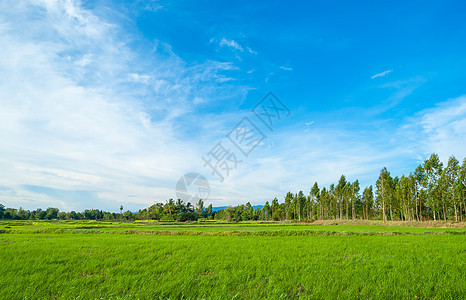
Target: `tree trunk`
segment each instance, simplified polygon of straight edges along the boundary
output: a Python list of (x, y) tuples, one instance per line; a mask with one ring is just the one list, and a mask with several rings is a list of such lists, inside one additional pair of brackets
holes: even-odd
[(387, 220), (385, 210), (385, 202), (386, 201), (382, 200), (382, 204), (383, 216), (383, 221), (386, 222)]
[(349, 202), (347, 199), (346, 204), (346, 220), (348, 220), (348, 218), (349, 212), (348, 214), (349, 206)]
[(460, 220), (462, 223), (463, 219), (463, 213), (462, 204), (460, 201), (460, 206), (459, 204), (460, 208), (459, 212), (460, 210)]
[(415, 207), (415, 214), (417, 221), (420, 221), (418, 207), (416, 202)]
[(340, 221), (343, 217), (342, 208), (342, 200), (341, 198), (339, 202), (341, 203), (339, 203), (340, 209)]
[(288, 205), (285, 205), (286, 220), (288, 221), (289, 219), (289, 209)]
[(301, 209), (300, 204), (299, 202), (298, 213), (298, 218), (300, 222), (301, 220)]
[(419, 207), (420, 221), (424, 220), (422, 218), (422, 200), (423, 199), (419, 198)]
[(444, 220), (446, 223), (446, 213), (445, 204), (443, 204), (443, 210)]

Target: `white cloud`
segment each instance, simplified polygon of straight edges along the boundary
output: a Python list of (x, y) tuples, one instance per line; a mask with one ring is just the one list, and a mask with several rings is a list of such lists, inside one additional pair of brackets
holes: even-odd
[(309, 131), (311, 127), (315, 122), (316, 121), (309, 121), (311, 122), (306, 122), (305, 125), (305, 132), (309, 132)]
[(279, 68), (286, 71), (291, 71), (294, 69), (290, 67), (280, 66)]
[[(246, 48), (246, 53), (253, 54), (251, 55), (256, 55), (259, 53), (248, 46), (243, 47), (242, 45), (241, 45), (236, 41), (232, 39), (228, 39), (224, 37), (222, 37), (219, 42), (217, 38), (212, 38), (208, 41), (212, 44), (218, 42), (219, 46), (224, 47), (224, 46), (235, 49), (236, 50), (241, 53), (244, 53)], [(234, 57), (240, 61), (242, 60), (241, 56), (237, 53)]]
[[(196, 120), (190, 113), (198, 103), (243, 93), (241, 89), (219, 84), (233, 80), (232, 73), (237, 69), (232, 63), (209, 61), (188, 66), (172, 52), (169, 46), (159, 42), (149, 54), (133, 51), (128, 45), (131, 39), (118, 24), (81, 7), (77, 1), (8, 1), (0, 3), (0, 24), (9, 24), (0, 28), (0, 76), (0, 176), (4, 179), (0, 185), (0, 202), (11, 207), (23, 206), (29, 209), (40, 207), (55, 206), (65, 209), (82, 209), (91, 206), (112, 210), (121, 203), (133, 210), (174, 196), (174, 185), (183, 172), (202, 167), (200, 155), (203, 145), (196, 142), (195, 137), (202, 134), (202, 129), (210, 120), (184, 127), (179, 123)], [(69, 197), (65, 202), (59, 198), (68, 195), (79, 195), (84, 192), (94, 195), (93, 200)], [(34, 186), (59, 193), (60, 197), (44, 192), (29, 190), (24, 186)]]
[(237, 42), (233, 40), (229, 40), (225, 38), (222, 38), (220, 42), (220, 46), (227, 46), (233, 48), (242, 52), (244, 51), (243, 47), (237, 43)]
[(454, 155), (459, 159), (466, 157), (466, 95), (437, 104), (435, 107), (421, 111), (415, 117), (411, 118), (407, 124), (401, 129), (405, 137), (411, 141), (413, 151), (426, 154), (434, 152), (438, 154), (442, 160), (446, 161), (450, 155)]
[(258, 52), (253, 50), (249, 47), (246, 47), (246, 49), (247, 49), (249, 53), (256, 55), (258, 54)]
[(376, 74), (371, 77), (371, 79), (374, 79), (378, 77), (382, 77), (392, 72), (394, 70), (387, 70)]

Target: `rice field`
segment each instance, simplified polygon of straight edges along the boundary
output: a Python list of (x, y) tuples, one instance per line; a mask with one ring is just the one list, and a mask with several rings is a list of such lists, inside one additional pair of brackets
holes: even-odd
[(0, 222), (0, 298), (9, 299), (247, 299), (255, 298), (280, 299), (389, 299), (399, 298), (420, 299), (466, 299), (466, 229), (462, 226), (437, 228), (356, 224), (324, 225), (276, 223), (205, 223), (181, 224), (97, 222)]

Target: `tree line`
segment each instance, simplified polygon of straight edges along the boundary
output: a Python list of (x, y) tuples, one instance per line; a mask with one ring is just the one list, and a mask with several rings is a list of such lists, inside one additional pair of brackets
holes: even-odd
[(352, 182), (348, 181), (345, 175), (341, 175), (337, 183), (321, 189), (316, 181), (306, 196), (302, 190), (297, 193), (288, 192), (284, 198), (284, 202), (280, 203), (276, 197), (271, 203), (267, 201), (263, 207), (254, 209), (250, 203), (228, 208), (215, 214), (215, 219), (236, 221), (247, 220), (270, 220), (281, 221), (286, 220), (307, 221), (337, 219), (352, 220), (356, 219), (375, 220), (401, 220), (412, 221), (439, 220), (464, 221), (466, 214), (466, 157), (461, 165), (454, 156), (450, 157), (445, 167), (440, 160), (438, 155), (434, 153), (408, 175), (397, 176), (393, 177), (385, 167), (381, 170), (375, 185), (366, 187), (362, 192), (358, 179)]
[(102, 220), (111, 221), (126, 220), (126, 221), (139, 220), (180, 221), (178, 222), (191, 221), (195, 221), (202, 218), (207, 219), (212, 217), (212, 204), (206, 207), (204, 206), (204, 202), (201, 198), (194, 207), (190, 202), (185, 203), (180, 198), (176, 201), (170, 199), (163, 203), (156, 203), (147, 208), (139, 210), (136, 214), (128, 210), (123, 213), (123, 206), (120, 206), (120, 213), (108, 212), (96, 209), (87, 209), (81, 212), (69, 211), (71, 212), (62, 212), (57, 208), (49, 208), (45, 210), (39, 209), (31, 211), (22, 209), (7, 208), (0, 203), (0, 219), (19, 220)]

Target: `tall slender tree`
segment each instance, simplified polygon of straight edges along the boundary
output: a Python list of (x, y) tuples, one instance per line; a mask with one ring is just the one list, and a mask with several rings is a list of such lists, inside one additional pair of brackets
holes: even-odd
[(335, 193), (335, 185), (332, 183), (329, 188), (329, 193), (328, 191), (329, 197), (329, 202), (330, 212), (329, 212), (333, 219), (336, 219), (337, 217), (338, 212), (337, 205), (337, 199)]
[(351, 184), (351, 197), (352, 215), (352, 216), (353, 221), (356, 217), (356, 207), (357, 203), (359, 200), (359, 194), (360, 188), (358, 179)]
[(293, 199), (293, 194), (290, 192), (288, 192), (285, 197), (285, 210), (286, 220), (289, 220), (289, 211), (291, 208), (291, 202)]
[(442, 171), (443, 165), (439, 158), (437, 154), (433, 153), (429, 158), (425, 160), (423, 168), (426, 172), (427, 185), (428, 199), (429, 205), (432, 209), (433, 217), (434, 221), (436, 221), (438, 216), (437, 212), (439, 205), (439, 198), (441, 197), (440, 192), (439, 182)]
[(322, 208), (321, 205), (320, 201), (318, 201), (319, 193), (320, 191), (317, 183), (316, 181), (310, 191), (310, 200), (311, 210), (312, 212), (312, 207), (315, 202), (318, 202), (319, 208), (319, 214), (318, 214), (320, 219), (323, 219), (323, 215), (321, 215)]
[(457, 202), (459, 206), (459, 220), (463, 222), (463, 213), (465, 212), (466, 208), (466, 158), (465, 158), (459, 171), (458, 177), (455, 182), (455, 188), (457, 200)]
[(299, 191), (297, 196), (298, 212), (298, 218), (300, 222), (301, 220), (301, 219), (304, 209), (306, 201), (306, 197), (304, 195), (303, 191)]
[(378, 179), (376, 183), (376, 190), (377, 200), (382, 209), (383, 222), (387, 222), (386, 207), (387, 202), (390, 202), (390, 198), (392, 197), (392, 179), (386, 167), (384, 167), (381, 171)]
[(341, 175), (341, 176), (337, 185), (335, 189), (335, 192), (337, 199), (339, 207), (339, 219), (343, 219), (343, 204), (345, 192), (345, 188), (347, 183), (345, 175)]
[(418, 211), (417, 217), (418, 221), (422, 221), (422, 202), (423, 198), (421, 196), (421, 191), (426, 185), (426, 180), (425, 171), (422, 165), (419, 165), (416, 169), (413, 176), (415, 181), (414, 185), (415, 191), (415, 195), (416, 211)]
[[(455, 221), (458, 221), (458, 204), (455, 186), (455, 183), (459, 176), (460, 170), (460, 166), (458, 160), (453, 156), (449, 158), (447, 166), (444, 170), (443, 174), (445, 185), (446, 191), (447, 203), (452, 205), (454, 212), (455, 217)], [(445, 203), (444, 205), (444, 212), (445, 210)], [(446, 221), (446, 216), (445, 219)]]
[(364, 217), (366, 220), (370, 219), (372, 206), (373, 206), (373, 194), (372, 185), (370, 186), (365, 188), (363, 194), (363, 201), (365, 209), (364, 213)]

